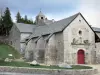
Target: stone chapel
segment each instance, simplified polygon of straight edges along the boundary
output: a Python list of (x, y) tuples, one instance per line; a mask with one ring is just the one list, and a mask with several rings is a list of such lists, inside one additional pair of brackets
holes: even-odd
[(43, 64), (49, 65), (66, 64), (91, 64), (100, 63), (100, 28), (95, 27), (91, 27), (87, 21), (86, 20), (81, 13), (78, 13), (67, 18), (61, 19), (63, 20), (56, 21), (52, 20), (48, 20), (46, 16), (40, 11), (40, 12), (36, 17), (36, 25), (32, 30), (32, 34), (26, 38), (25, 43), (25, 48), (24, 53), (25, 51), (25, 58), (29, 61), (31, 61), (36, 60), (38, 63)]

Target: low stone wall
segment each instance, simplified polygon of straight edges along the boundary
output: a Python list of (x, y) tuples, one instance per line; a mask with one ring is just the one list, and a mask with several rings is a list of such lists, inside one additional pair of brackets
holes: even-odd
[(9, 43), (9, 38), (8, 40), (9, 36), (0, 36), (0, 43), (10, 44)]
[(97, 70), (95, 69), (87, 69), (75, 70), (70, 70), (72, 69), (68, 70), (70, 69), (67, 70), (63, 69), (57, 70), (59, 69), (47, 69), (33, 68), (28, 68), (16, 67), (12, 67), (4, 66), (6, 67), (2, 66), (0, 68), (0, 72), (7, 72), (11, 73), (9, 72), (14, 73), (22, 73), (26, 74), (24, 73), (28, 74), (41, 75), (93, 75), (97, 73)]

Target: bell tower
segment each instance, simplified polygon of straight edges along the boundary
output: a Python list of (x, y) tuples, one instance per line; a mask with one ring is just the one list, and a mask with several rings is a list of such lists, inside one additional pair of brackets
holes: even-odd
[(47, 19), (44, 14), (40, 11), (38, 15), (36, 17), (36, 24), (39, 25), (45, 25), (45, 20)]

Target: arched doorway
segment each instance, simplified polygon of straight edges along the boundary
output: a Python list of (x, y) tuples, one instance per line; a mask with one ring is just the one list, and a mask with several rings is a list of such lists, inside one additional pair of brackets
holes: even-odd
[(84, 56), (84, 50), (78, 50), (77, 57), (78, 64), (84, 64), (85, 63)]

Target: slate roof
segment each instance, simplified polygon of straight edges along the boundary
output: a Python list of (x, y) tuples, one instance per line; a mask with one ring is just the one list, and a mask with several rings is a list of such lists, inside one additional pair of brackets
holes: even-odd
[(100, 28), (94, 27), (91, 28), (96, 32), (100, 32)]
[(53, 33), (60, 32), (61, 31), (71, 23), (80, 13), (78, 13), (74, 15), (69, 17), (55, 22), (47, 25), (37, 26), (33, 32), (33, 34), (28, 38), (31, 38), (39, 36)]
[(46, 20), (45, 23), (47, 25), (53, 23), (53, 20)]
[(35, 25), (30, 24), (18, 23), (13, 24), (16, 25), (20, 32), (22, 32), (26, 33), (24, 32), (28, 33), (32, 33), (34, 28), (37, 26)]
[[(15, 24), (20, 31), (21, 32), (28, 32), (32, 33), (32, 32), (34, 33), (27, 38), (30, 39), (34, 37), (37, 37), (42, 35), (53, 34), (54, 33), (63, 31), (63, 29), (67, 27), (80, 13), (78, 13), (74, 15), (64, 19), (57, 21), (54, 22), (46, 25), (40, 25), (42, 26), (38, 25), (25, 24), (21, 23), (15, 23)], [(96, 32), (100, 32), (100, 28), (94, 27), (91, 28)]]

